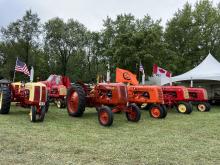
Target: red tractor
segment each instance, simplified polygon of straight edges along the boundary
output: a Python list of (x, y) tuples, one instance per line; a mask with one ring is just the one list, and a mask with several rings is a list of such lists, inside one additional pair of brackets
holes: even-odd
[(183, 86), (162, 86), (163, 94), (164, 98), (164, 102), (167, 107), (176, 107), (177, 111), (180, 113), (186, 114), (190, 114), (192, 111), (192, 106), (189, 102), (189, 94), (187, 88)]
[(211, 106), (208, 102), (208, 97), (206, 89), (202, 88), (187, 88), (189, 92), (189, 100), (192, 104), (196, 105), (198, 111), (205, 112), (210, 111), (211, 107)]
[(82, 116), (85, 110), (85, 107), (95, 107), (98, 113), (98, 117), (99, 123), (103, 126), (111, 126), (113, 122), (113, 112), (111, 111), (124, 111), (126, 115), (126, 117), (128, 121), (137, 122), (140, 120), (141, 114), (139, 108), (134, 104), (128, 104), (127, 91), (127, 86), (121, 83), (99, 83), (92, 87), (88, 85), (81, 83), (79, 84), (77, 83), (73, 85), (68, 89), (67, 100), (67, 108), (69, 115), (74, 117), (78, 117)]
[(162, 88), (159, 86), (155, 86), (137, 85), (129, 85), (127, 86), (128, 90), (128, 100), (130, 103), (134, 103), (140, 106), (145, 106), (144, 108), (150, 109), (149, 110), (150, 116), (154, 118), (165, 118), (167, 114), (166, 107), (164, 106), (163, 93)]
[(59, 108), (65, 108), (66, 106), (66, 100), (67, 88), (71, 86), (71, 83), (69, 77), (65, 76), (55, 75), (50, 75), (48, 79), (45, 81), (41, 81), (47, 86), (48, 94), (48, 95), (50, 102), (54, 102), (57, 106)]
[(10, 83), (9, 81), (5, 80), (0, 80), (0, 114), (8, 114), (10, 110), (11, 102), (16, 102), (16, 105), (19, 105), (23, 107), (29, 107), (31, 108), (30, 113), (30, 118), (31, 122), (42, 121), (44, 120), (45, 113), (47, 108), (48, 108), (47, 96), (47, 92), (46, 87), (44, 84), (40, 83), (20, 83), (22, 82)]

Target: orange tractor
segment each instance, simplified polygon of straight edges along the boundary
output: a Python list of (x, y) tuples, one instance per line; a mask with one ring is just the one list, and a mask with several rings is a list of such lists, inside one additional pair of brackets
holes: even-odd
[(31, 122), (42, 121), (44, 120), (46, 109), (48, 108), (47, 99), (47, 92), (46, 87), (44, 84), (40, 83), (31, 83), (33, 82), (27, 83), (23, 83), (19, 82), (11, 83), (9, 81), (5, 80), (0, 80), (0, 114), (8, 114), (10, 110), (11, 102), (15, 102), (17, 106), (18, 105), (19, 105), (23, 107), (29, 107), (31, 108), (30, 113), (30, 118)]
[(189, 92), (189, 100), (192, 104), (196, 106), (198, 111), (205, 112), (210, 111), (211, 107), (211, 106), (208, 102), (208, 97), (206, 89), (202, 88), (187, 88)]
[(113, 122), (113, 112), (111, 111), (124, 111), (126, 115), (126, 117), (128, 121), (137, 122), (140, 120), (141, 114), (139, 108), (134, 104), (128, 104), (127, 89), (126, 85), (125, 85), (121, 83), (99, 83), (94, 86), (90, 86), (82, 83), (77, 83), (73, 85), (68, 89), (67, 98), (67, 108), (69, 116), (78, 117), (82, 116), (85, 110), (85, 107), (95, 107), (98, 113), (98, 117), (99, 123), (103, 126), (111, 126)]
[(129, 85), (127, 86), (128, 90), (128, 100), (130, 103), (134, 103), (138, 105), (140, 107), (147, 109), (149, 109), (150, 116), (154, 118), (165, 118), (167, 114), (166, 108), (164, 105), (163, 95), (162, 88), (159, 86), (155, 86), (137, 85)]
[(139, 84), (135, 75), (129, 71), (123, 69), (117, 68), (116, 69), (116, 82), (127, 83), (128, 83), (128, 87), (127, 85), (128, 91), (128, 99), (129, 103), (134, 103), (138, 105), (138, 106), (142, 108), (143, 106), (144, 105), (146, 109), (149, 109), (150, 116), (154, 118), (165, 118), (167, 114), (166, 108), (164, 105), (163, 94), (162, 90), (160, 86), (155, 86), (139, 85)]
[(65, 108), (66, 106), (66, 100), (67, 88), (70, 87), (71, 83), (69, 77), (65, 76), (57, 75), (50, 75), (48, 79), (45, 81), (41, 81), (42, 84), (43, 82), (46, 86), (48, 91), (48, 100), (49, 98), (50, 102), (54, 102), (57, 106), (59, 108)]

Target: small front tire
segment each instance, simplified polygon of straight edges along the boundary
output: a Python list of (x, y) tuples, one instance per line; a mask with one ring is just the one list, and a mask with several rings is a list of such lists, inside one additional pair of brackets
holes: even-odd
[(103, 106), (99, 108), (98, 111), (98, 118), (100, 125), (105, 126), (111, 126), (113, 122), (113, 113), (110, 108), (106, 106)]

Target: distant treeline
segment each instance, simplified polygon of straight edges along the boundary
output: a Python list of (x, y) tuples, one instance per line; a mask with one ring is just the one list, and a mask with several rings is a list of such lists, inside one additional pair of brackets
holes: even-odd
[[(189, 70), (199, 64), (209, 52), (215, 56), (220, 61), (220, 4), (216, 6), (209, 0), (202, 0), (194, 4), (186, 3), (181, 10), (180, 8), (167, 23), (165, 28), (161, 26), (161, 20), (153, 20), (148, 14), (141, 19), (137, 19), (133, 14), (123, 14), (119, 15), (114, 19), (107, 17), (103, 22), (103, 28), (98, 32), (89, 31), (85, 26), (76, 20), (70, 19), (66, 22), (57, 17), (49, 20), (42, 24), (38, 15), (30, 10), (26, 11), (25, 15), (20, 19), (11, 23), (6, 27), (1, 27), (0, 52), (0, 75), (11, 80), (13, 76), (15, 63), (17, 56), (29, 66), (34, 66), (35, 70), (35, 78), (45, 79), (52, 73), (68, 75), (73, 81), (80, 80), (87, 82), (95, 81), (98, 75), (105, 75), (107, 69), (106, 65), (110, 63), (113, 81), (114, 81), (115, 71), (116, 67), (127, 69), (138, 74), (140, 60), (148, 76), (152, 74), (152, 66), (155, 62), (160, 66), (170, 71), (175, 75)], [(23, 75), (18, 75), (17, 80), (21, 79)]]

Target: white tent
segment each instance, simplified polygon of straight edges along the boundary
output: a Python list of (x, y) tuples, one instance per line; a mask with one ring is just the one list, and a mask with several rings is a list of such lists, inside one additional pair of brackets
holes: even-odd
[(191, 70), (181, 75), (176, 76), (171, 78), (161, 78), (160, 83), (162, 85), (166, 84), (170, 82), (184, 81), (189, 80), (187, 81), (194, 80), (211, 80), (220, 81), (220, 64), (209, 52), (209, 55), (197, 66)]

